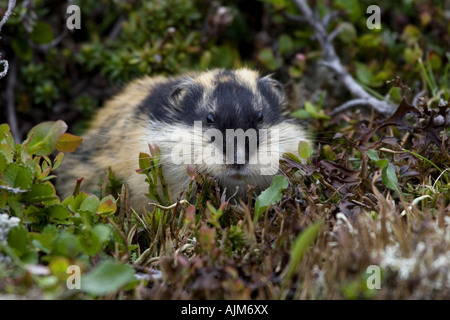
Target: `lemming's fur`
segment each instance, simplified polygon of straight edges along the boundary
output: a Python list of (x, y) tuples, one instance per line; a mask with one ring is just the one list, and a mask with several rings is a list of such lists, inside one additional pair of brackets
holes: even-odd
[[(226, 145), (217, 145), (202, 134), (208, 129), (216, 129), (226, 137), (226, 129), (258, 130), (265, 129), (271, 130), (277, 129), (279, 133), (279, 153), (267, 153), (272, 162), (278, 163), (280, 156), (286, 152), (297, 154), (299, 140), (310, 142), (307, 133), (300, 125), (286, 118), (283, 113), (286, 101), (282, 87), (279, 83), (268, 76), (262, 77), (255, 71), (247, 69), (229, 70), (218, 69), (205, 72), (193, 73), (177, 77), (145, 77), (131, 83), (119, 94), (110, 100), (98, 113), (84, 139), (82, 146), (73, 154), (68, 155), (58, 175), (60, 189), (66, 197), (74, 188), (76, 178), (83, 177), (82, 189), (89, 191), (96, 188), (99, 177), (103, 176), (106, 168), (110, 167), (115, 174), (130, 185), (132, 204), (140, 207), (144, 201), (150, 201), (145, 195), (148, 191), (145, 176), (137, 173), (139, 152), (149, 153), (148, 143), (157, 145), (161, 151), (161, 162), (165, 180), (175, 200), (189, 186), (188, 163), (174, 164), (172, 154), (175, 146), (186, 145), (172, 140), (175, 134), (179, 137), (191, 137), (198, 140), (203, 147), (224, 147), (221, 151), (226, 152)], [(260, 163), (253, 164), (256, 156), (244, 148), (244, 151), (235, 149), (235, 157), (240, 152), (244, 152), (247, 161), (244, 165), (208, 164), (204, 161), (195, 165), (196, 171), (214, 176), (223, 188), (227, 188), (227, 194), (241, 197), (246, 194), (247, 184), (255, 185), (258, 192), (270, 185), (274, 174), (260, 175), (265, 169)], [(194, 121), (202, 121), (203, 132), (193, 132)], [(198, 151), (194, 147), (191, 151), (193, 159), (197, 159)], [(267, 146), (270, 151), (270, 139), (267, 139)], [(263, 141), (258, 138), (258, 148)]]

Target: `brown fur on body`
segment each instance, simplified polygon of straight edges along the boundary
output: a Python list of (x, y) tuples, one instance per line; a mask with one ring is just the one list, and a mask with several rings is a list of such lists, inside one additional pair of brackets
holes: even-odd
[[(185, 136), (193, 133), (192, 119), (205, 122), (205, 128), (213, 126), (223, 129), (225, 124), (234, 129), (243, 127), (279, 129), (280, 154), (287, 152), (298, 154), (298, 140), (310, 141), (307, 134), (300, 125), (284, 118), (282, 111), (277, 109), (285, 106), (285, 98), (279, 83), (269, 77), (260, 77), (257, 72), (247, 69), (241, 69), (232, 71), (219, 69), (176, 77), (146, 77), (137, 80), (126, 86), (122, 92), (107, 102), (94, 119), (91, 127), (83, 137), (83, 145), (73, 154), (68, 154), (58, 174), (59, 191), (66, 197), (73, 191), (77, 178), (83, 177), (82, 189), (89, 192), (98, 188), (98, 179), (104, 177), (106, 168), (110, 167), (117, 177), (122, 179), (130, 185), (132, 205), (137, 208), (150, 201), (145, 195), (149, 190), (144, 176), (135, 172), (138, 167), (138, 156), (140, 152), (149, 153), (148, 143), (156, 144), (161, 151), (161, 161), (164, 177), (174, 199), (188, 187), (190, 178), (187, 172), (187, 164), (173, 164), (171, 154), (174, 146), (173, 135)], [(209, 174), (216, 178), (222, 187), (226, 187), (228, 196), (234, 194), (239, 186), (237, 197), (245, 196), (247, 184), (256, 185), (258, 191), (270, 185), (273, 175), (260, 175), (261, 166), (254, 164), (246, 164), (244, 168), (236, 170), (227, 165), (209, 164), (195, 164), (196, 171)], [(258, 112), (265, 114), (266, 121), (254, 122), (253, 118)], [(245, 181), (231, 178), (231, 173), (245, 174)], [(207, 124), (205, 120), (207, 114), (214, 114), (214, 124)], [(204, 148), (212, 142), (206, 141), (203, 136), (198, 136)], [(247, 126), (246, 121), (253, 124)], [(195, 150), (191, 150), (194, 157)], [(276, 155), (276, 162), (280, 155)]]

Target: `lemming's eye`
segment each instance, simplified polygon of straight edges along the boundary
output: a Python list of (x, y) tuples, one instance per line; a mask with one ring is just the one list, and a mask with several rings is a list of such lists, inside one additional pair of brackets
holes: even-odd
[(263, 122), (264, 118), (262, 112), (258, 112), (257, 119), (259, 122)]
[(207, 116), (206, 120), (208, 124), (214, 123), (214, 117), (212, 113), (211, 113)]

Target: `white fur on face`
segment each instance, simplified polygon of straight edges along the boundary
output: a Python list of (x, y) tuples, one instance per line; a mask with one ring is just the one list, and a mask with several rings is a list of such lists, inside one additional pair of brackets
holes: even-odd
[[(298, 144), (300, 140), (311, 142), (300, 125), (286, 121), (267, 128), (268, 136), (260, 141), (260, 145), (265, 145), (264, 157), (259, 153), (263, 150), (256, 149), (255, 152), (249, 154), (249, 161), (240, 171), (234, 169), (226, 164), (226, 158), (222, 151), (223, 144), (219, 137), (222, 133), (218, 130), (212, 132), (201, 128), (184, 125), (168, 125), (153, 121), (148, 126), (148, 131), (141, 147), (141, 152), (148, 152), (148, 142), (157, 145), (161, 151), (161, 161), (166, 182), (174, 196), (178, 196), (180, 192), (187, 190), (190, 180), (187, 170), (189, 165), (193, 165), (199, 173), (210, 175), (218, 180), (220, 184), (228, 189), (231, 194), (239, 187), (239, 194), (245, 193), (248, 184), (262, 188), (269, 186), (274, 176), (278, 171), (279, 160), (283, 153), (292, 153), (298, 155)], [(274, 141), (270, 139), (274, 132), (278, 132), (277, 146), (273, 145)], [(211, 134), (217, 138), (213, 143), (210, 139)], [(244, 179), (236, 179), (236, 174), (242, 175)], [(241, 148), (240, 152), (245, 154), (245, 148)], [(261, 160), (266, 161), (261, 164)]]

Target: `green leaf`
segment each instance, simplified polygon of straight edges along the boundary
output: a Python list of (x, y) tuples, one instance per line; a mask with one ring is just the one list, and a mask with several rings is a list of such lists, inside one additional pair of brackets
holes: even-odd
[(344, 43), (349, 44), (355, 39), (357, 38), (357, 32), (355, 27), (353, 23), (347, 22), (339, 22), (339, 27), (341, 31), (339, 35), (338, 34), (339, 39), (343, 41)]
[(270, 187), (262, 192), (258, 197), (255, 204), (255, 208), (254, 223), (256, 223), (260, 217), (263, 212), (270, 206), (281, 200), (282, 195), (282, 191), (288, 187), (288, 182), (284, 176), (275, 176), (272, 182)]
[(54, 38), (54, 36), (53, 31), (49, 24), (48, 24), (44, 22), (40, 21), (36, 23), (35, 24), (33, 30), (30, 36), (31, 40), (37, 44), (45, 44), (51, 42)]
[(272, 71), (274, 71), (277, 67), (275, 57), (273, 53), (271, 48), (263, 48), (259, 53), (257, 57), (260, 62), (268, 69)]
[[(52, 253), (51, 252), (51, 250), (42, 244), (42, 242), (38, 240), (34, 239), (33, 238), (32, 242), (31, 242), (34, 247), (43, 252), (46, 254)], [(47, 236), (42, 237), (45, 238), (50, 238), (51, 241), (51, 237)]]
[(97, 224), (93, 229), (93, 231), (96, 235), (102, 244), (108, 241), (112, 233), (111, 227), (109, 225), (101, 224)]
[(286, 0), (262, 0), (262, 2), (266, 2), (271, 4), (275, 6), (282, 6), (284, 7)]
[(362, 15), (362, 12), (359, 0), (335, 0), (333, 4), (338, 8), (343, 9), (348, 13), (349, 17), (352, 22), (356, 22)]
[(380, 160), (378, 154), (376, 150), (375, 150), (372, 149), (367, 151), (367, 154), (369, 158), (370, 159), (374, 161), (375, 161), (375, 162)]
[(311, 156), (312, 152), (310, 145), (305, 141), (300, 141), (298, 147), (299, 156), (303, 159), (307, 159)]
[(31, 203), (35, 203), (44, 202), (48, 205), (52, 203), (53, 202), (58, 201), (58, 197), (56, 196), (56, 192), (52, 184), (48, 183), (43, 183), (45, 184), (33, 184), (31, 187), (30, 191), (24, 194), (23, 199), (24, 202)]
[(95, 256), (100, 250), (102, 246), (102, 244), (100, 240), (94, 231), (90, 229), (88, 229), (78, 236), (78, 242), (79, 246), (84, 253), (90, 256)]
[(7, 166), (8, 163), (6, 157), (3, 153), (0, 153), (0, 174), (2, 174), (5, 170)]
[(82, 211), (87, 211), (93, 213), (97, 212), (98, 206), (99, 208), (100, 201), (97, 196), (93, 195), (89, 195), (81, 204), (79, 210)]
[(149, 154), (140, 152), (142, 153), (139, 154), (139, 167), (142, 171), (147, 170), (152, 167), (151, 162), (151, 157)]
[(291, 66), (288, 70), (290, 77), (295, 78), (299, 78), (303, 75), (304, 71), (304, 68), (300, 66), (302, 65), (300, 63), (294, 66)]
[(399, 185), (394, 165), (390, 163), (382, 169), (382, 180), (384, 185), (390, 189), (394, 191), (399, 191)]
[(28, 139), (33, 132), (33, 136), (28, 146), (28, 150), (30, 155), (35, 154), (39, 156), (47, 155), (51, 154), (54, 150), (58, 142), (67, 129), (67, 126), (65, 122), (60, 120), (53, 122), (44, 122), (37, 125), (31, 129), (28, 135)]
[(81, 144), (83, 140), (82, 138), (68, 133), (64, 133), (59, 140), (56, 145), (56, 149), (59, 151), (64, 152), (74, 152)]
[(33, 251), (27, 251), (22, 255), (20, 257), (21, 261), (25, 264), (28, 265), (34, 265), (38, 263), (39, 258), (37, 252)]
[(382, 44), (381, 39), (378, 35), (371, 33), (367, 33), (358, 38), (357, 42), (358, 42), (359, 47), (367, 49), (366, 50), (379, 48), (381, 44)]
[[(0, 153), (4, 155), (8, 163), (11, 163), (13, 160), (13, 155), (9, 146), (7, 143), (0, 143)], [(1, 135), (0, 137), (1, 139)]]
[(3, 174), (4, 179), (11, 187), (18, 188), (25, 190), (29, 189), (33, 180), (33, 172), (31, 168), (27, 166), (21, 164), (15, 163), (11, 163), (7, 165), (7, 166)]
[(62, 279), (66, 280), (67, 278), (67, 270), (68, 268), (71, 264), (69, 259), (62, 257), (55, 257), (50, 261), (49, 265), (52, 275), (56, 275), (58, 278), (62, 280)]
[(81, 284), (82, 290), (94, 296), (107, 294), (118, 290), (130, 282), (135, 281), (133, 266), (126, 264), (119, 264), (111, 260), (107, 260), (102, 262), (93, 270), (82, 277)]
[(291, 115), (294, 117), (301, 119), (308, 119), (312, 117), (310, 113), (303, 109), (301, 109), (294, 111)]
[(307, 100), (304, 104), (305, 109), (309, 114), (313, 115), (317, 115), (318, 113), (315, 106), (310, 102), (308, 101)]
[(5, 140), (8, 147), (10, 153), (12, 153), (15, 149), (15, 142), (14, 138), (11, 133), (11, 132), (8, 131), (3, 133), (4, 139)]
[(20, 201), (18, 199), (19, 195), (14, 195), (12, 196), (8, 196), (7, 198), (7, 202), (11, 210), (13, 211), (14, 215), (20, 218), (24, 217), (23, 216), (24, 210), (24, 204)]
[(358, 80), (359, 80), (363, 83), (368, 85), (371, 83), (373, 76), (372, 72), (370, 70), (365, 64), (356, 62), (357, 68), (356, 73)]
[(0, 127), (0, 141), (3, 141), (5, 138), (4, 134), (10, 132), (10, 128), (8, 124), (1, 124)]
[(79, 245), (78, 244), (78, 240), (77, 236), (66, 231), (64, 231), (55, 236), (52, 240), (50, 245), (52, 248), (52, 252), (55, 256), (57, 255), (61, 255), (69, 257), (73, 257), (77, 255), (80, 251)]
[(30, 238), (31, 236), (33, 247), (37, 248), (47, 254), (51, 253), (52, 249), (52, 241), (56, 236), (58, 233), (58, 229), (53, 225), (50, 224), (45, 227), (44, 228), (41, 233), (30, 233)]
[(23, 254), (27, 251), (27, 246), (29, 242), (29, 235), (27, 230), (24, 226), (20, 225), (22, 226), (17, 226), (13, 228), (9, 231), (7, 239), (8, 245), (12, 248), (17, 252), (19, 256)]
[(68, 222), (66, 221), (71, 215), (69, 210), (67, 207), (60, 205), (54, 205), (49, 207), (48, 207), (46, 211), (51, 221), (58, 222)]
[(113, 214), (116, 212), (117, 208), (116, 202), (113, 196), (109, 195), (111, 196), (104, 197), (101, 201), (99, 207), (98, 205), (97, 213), (100, 215), (105, 216)]
[(284, 153), (283, 156), (284, 157), (292, 160), (299, 163), (302, 163), (302, 161), (295, 155), (291, 153)]
[[(401, 88), (397, 87), (392, 87), (389, 91), (389, 95), (391, 100), (395, 102), (396, 104), (400, 104), (400, 103), (402, 99)], [(450, 64), (449, 65), (450, 67)]]
[(312, 224), (305, 229), (297, 238), (291, 250), (290, 260), (288, 265), (286, 271), (285, 279), (283, 281), (288, 283), (294, 274), (306, 251), (308, 250), (315, 240), (320, 230), (322, 225), (322, 221), (317, 221)]
[[(69, 209), (73, 212), (77, 212), (79, 209), (84, 200), (88, 197), (88, 194), (84, 193), (85, 192), (80, 192), (75, 198), (71, 199), (70, 203), (68, 205)], [(63, 201), (65, 205), (67, 199)]]
[(330, 119), (329, 115), (328, 117), (318, 106), (316, 106), (307, 100), (304, 104), (304, 109), (300, 109), (293, 112), (291, 115), (300, 119), (306, 119), (310, 118), (319, 119)]
[(55, 158), (53, 162), (53, 164), (52, 169), (55, 170), (60, 166), (64, 158), (64, 153), (60, 152)]
[(389, 164), (389, 161), (386, 159), (381, 159), (377, 161), (374, 162), (382, 169), (386, 168)]
[(220, 46), (216, 47), (213, 53), (211, 62), (211, 66), (223, 68), (229, 68), (233, 66), (234, 61), (236, 58), (236, 52), (229, 46), (228, 46), (222, 45), (224, 46)]
[(292, 39), (289, 35), (285, 34), (283, 34), (279, 37), (278, 42), (278, 49), (281, 54), (289, 53), (289, 52), (293, 50), (294, 46), (294, 43)]

